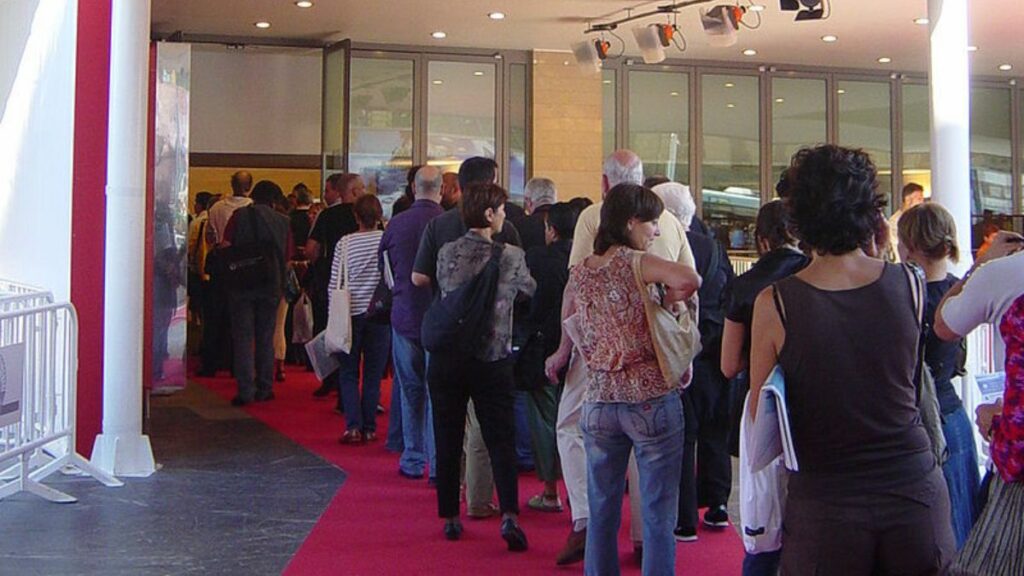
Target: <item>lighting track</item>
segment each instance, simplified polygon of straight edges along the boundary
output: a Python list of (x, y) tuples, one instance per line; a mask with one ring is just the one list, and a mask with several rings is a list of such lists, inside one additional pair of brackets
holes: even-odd
[(661, 6), (653, 10), (636, 14), (632, 14), (627, 9), (627, 17), (607, 22), (595, 24), (588, 24), (588, 28), (583, 32), (586, 34), (602, 32), (609, 32), (616, 29), (619, 25), (656, 15), (663, 14), (677, 14), (680, 8), (709, 3), (716, 0), (687, 0)]

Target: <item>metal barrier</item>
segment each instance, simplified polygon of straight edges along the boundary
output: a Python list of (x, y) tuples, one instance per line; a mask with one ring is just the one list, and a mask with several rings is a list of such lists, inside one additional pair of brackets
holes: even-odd
[(108, 486), (121, 486), (121, 481), (94, 466), (75, 451), (78, 344), (77, 316), (72, 304), (66, 303), (28, 307), (23, 297), (8, 309), (0, 309), (0, 472), (0, 499), (24, 490), (54, 502), (75, 502), (76, 498), (40, 483), (56, 471), (87, 474)]
[(35, 287), (6, 280), (0, 279), (0, 312), (4, 312), (52, 304), (53, 300), (52, 293)]

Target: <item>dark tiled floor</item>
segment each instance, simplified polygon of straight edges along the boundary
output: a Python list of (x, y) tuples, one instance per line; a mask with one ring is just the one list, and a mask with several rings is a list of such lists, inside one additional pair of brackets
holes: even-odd
[(124, 488), (107, 488), (88, 478), (54, 477), (45, 483), (78, 497), (76, 504), (53, 504), (23, 493), (0, 501), (0, 575), (61, 575), (234, 574), (255, 575), (280, 573), (344, 481), (345, 473), (197, 386), (190, 386), (185, 392), (170, 398), (154, 398), (150, 434), (155, 455), (162, 468), (150, 478), (127, 479)]

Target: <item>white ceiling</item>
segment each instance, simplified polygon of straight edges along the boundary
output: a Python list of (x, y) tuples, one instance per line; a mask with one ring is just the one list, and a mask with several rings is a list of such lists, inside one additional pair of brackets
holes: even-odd
[[(446, 47), (567, 50), (570, 44), (581, 39), (587, 22), (621, 17), (628, 6), (640, 12), (670, 2), (666, 0), (639, 2), (635, 0), (318, 0), (311, 9), (298, 9), (291, 0), (152, 0), (152, 29), (157, 36), (178, 31), (188, 34), (323, 41), (334, 41), (347, 38), (357, 42)], [(767, 6), (759, 30), (740, 29), (738, 44), (727, 48), (709, 47), (701, 30), (697, 6), (684, 8), (678, 22), (688, 40), (686, 58), (776, 64), (796, 64), (892, 71), (926, 72), (928, 54), (928, 27), (913, 23), (913, 19), (927, 15), (927, 0), (833, 0), (831, 19), (820, 21), (794, 22), (792, 13), (779, 11), (778, 0), (759, 0)], [(970, 5), (970, 43), (980, 48), (971, 57), (973, 74), (1008, 78), (1024, 74), (1024, 45), (1019, 36), (1024, 27), (1024, 0), (971, 0)], [(626, 41), (627, 53), (638, 53), (627, 23), (618, 32)], [(507, 13), (505, 21), (491, 21), (486, 15), (493, 10)], [(273, 23), (269, 30), (258, 30), (252, 25), (260, 19)], [(840, 37), (837, 43), (825, 44), (820, 38), (828, 33)], [(430, 35), (435, 29), (447, 32), (446, 40), (433, 40)], [(1001, 72), (996, 68), (1005, 62), (1014, 65), (1012, 72)], [(742, 56), (741, 51), (751, 47), (759, 52), (755, 57)], [(884, 55), (892, 58), (891, 64), (879, 64), (876, 59)], [(653, 17), (641, 23), (657, 22), (664, 17)], [(683, 58), (683, 54), (670, 52), (671, 57)]]

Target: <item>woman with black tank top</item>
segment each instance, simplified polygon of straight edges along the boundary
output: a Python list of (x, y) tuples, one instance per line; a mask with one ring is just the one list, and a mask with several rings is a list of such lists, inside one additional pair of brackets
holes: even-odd
[(915, 385), (920, 328), (913, 293), (914, 276), (903, 267), (871, 258), (860, 247), (871, 243), (885, 200), (877, 193), (876, 170), (866, 152), (829, 145), (799, 150), (789, 168), (790, 189), (786, 201), (797, 235), (816, 256), (805, 269), (761, 292), (754, 305), (751, 356), (751, 413), (756, 414), (759, 390), (774, 366), (780, 364), (786, 380), (786, 398), (799, 470), (791, 475), (784, 519), (783, 575), (826, 574), (830, 576), (898, 574), (927, 575), (944, 573), (955, 551), (946, 484), (937, 465), (917, 407)]

